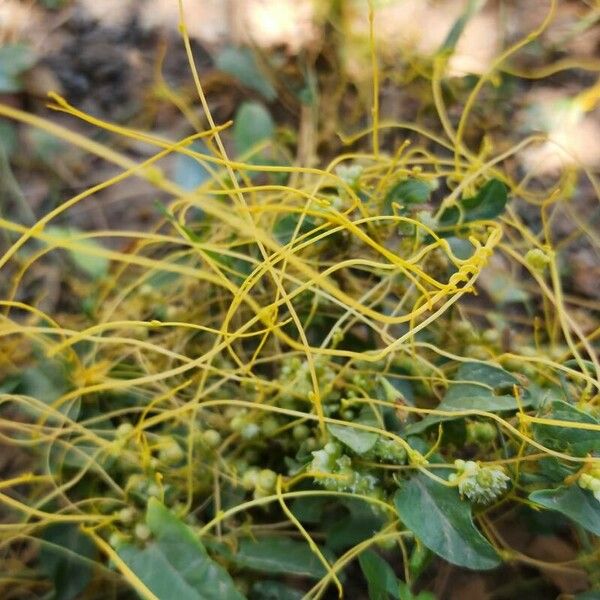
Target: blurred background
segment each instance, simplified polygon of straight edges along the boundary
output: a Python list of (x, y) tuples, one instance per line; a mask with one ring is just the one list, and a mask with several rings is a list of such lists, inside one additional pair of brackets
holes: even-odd
[[(431, 80), (435, 59), (444, 47), (452, 48), (442, 76), (442, 93), (449, 119), (455, 124), (478, 77), (493, 70), (494, 74), (479, 96), (465, 135), (469, 147), (499, 153), (536, 131), (547, 135), (547, 141), (531, 145), (514, 159), (513, 174), (539, 183), (546, 189), (556, 181), (574, 200), (569, 207), (588, 228), (597, 227), (599, 218), (597, 198), (589, 179), (581, 176), (582, 168), (596, 173), (600, 167), (600, 79), (600, 3), (594, 0), (558, 0), (550, 23), (541, 35), (495, 69), (494, 60), (506, 49), (538, 28), (552, 9), (550, 0), (374, 0), (374, 26), (380, 75), (381, 120), (420, 124), (444, 136), (432, 95)], [(369, 125), (372, 100), (372, 65), (369, 46), (369, 4), (367, 0), (184, 0), (186, 19), (195, 58), (214, 118), (219, 124), (235, 118), (237, 125), (223, 136), (233, 155), (242, 155), (255, 141), (272, 140), (279, 150), (270, 158), (281, 164), (316, 165), (355, 145), (343, 143), (345, 137)], [(107, 132), (47, 108), (47, 91), (56, 91), (76, 107), (96, 117), (177, 140), (206, 126), (178, 28), (178, 0), (0, 0), (0, 102), (48, 118), (96, 140), (101, 140), (138, 161), (152, 154), (153, 147)], [(114, 175), (118, 169), (41, 131), (0, 118), (0, 212), (25, 225), (75, 194)], [(163, 200), (152, 187), (130, 177), (75, 206), (62, 225), (81, 229), (146, 228), (159, 217), (155, 200)], [(575, 291), (597, 299), (600, 295), (598, 259), (587, 247), (571, 253)], [(195, 189), (208, 175), (198, 162), (173, 154), (162, 165), (169, 176), (186, 189)], [(382, 132), (382, 149), (392, 154), (411, 134), (405, 130), (387, 129)], [(575, 227), (571, 214), (564, 227)]]
[[(600, 1), (592, 0), (373, 0), (381, 122), (404, 125), (381, 129), (381, 150), (392, 155), (409, 139), (427, 145), (411, 128), (424, 127), (441, 138), (446, 137), (431, 89), (438, 57), (445, 55), (439, 95), (451, 123), (458, 123), (467, 98), (482, 75), (491, 74), (469, 117), (464, 143), (484, 160), (508, 150), (534, 132), (544, 136), (504, 163), (507, 175), (543, 196), (555, 191), (561, 200), (553, 211), (552, 230), (564, 244), (565, 290), (575, 299), (570, 315), (586, 334), (596, 329), (600, 295), (600, 209), (597, 176), (600, 169)], [(320, 166), (344, 151), (371, 151), (369, 137), (353, 140), (352, 135), (370, 126), (373, 97), (373, 64), (369, 39), (369, 0), (184, 0), (185, 18), (198, 71), (216, 123), (235, 122), (222, 135), (230, 156), (251, 161), (253, 148), (261, 146), (260, 161), (282, 165)], [(157, 148), (49, 108), (47, 92), (54, 91), (91, 116), (175, 141), (207, 127), (181, 38), (177, 0), (0, 0), (0, 104), (48, 119), (139, 162), (153, 155)], [(42, 130), (0, 117), (0, 217), (27, 226), (75, 195), (118, 174), (121, 169)], [(165, 217), (160, 204), (169, 200), (147, 182), (131, 177), (86, 198), (53, 222), (54, 232), (118, 229), (149, 230)], [(81, 310), (73, 298), (85, 297), (88, 281), (64, 276), (74, 266), (98, 280), (109, 271), (106, 262), (60, 257), (39, 263), (26, 274), (18, 298), (54, 315)], [(528, 302), (527, 288), (513, 283), (518, 276), (501, 257), (493, 257), (477, 284), (502, 311), (513, 302)], [(201, 163), (173, 152), (160, 163), (165, 173), (183, 189), (194, 190), (210, 175)], [(577, 549), (558, 537), (535, 537), (516, 544), (534, 558), (554, 562), (574, 560)], [(448, 587), (452, 600), (483, 596), (484, 579), (460, 572)], [(544, 575), (564, 594), (586, 587), (580, 576), (549, 569)], [(21, 472), (21, 454), (0, 452), (0, 473)], [(549, 23), (538, 36), (498, 65), (498, 56), (539, 28), (550, 15)], [(540, 208), (523, 203), (518, 212), (528, 226), (539, 217)], [(107, 236), (97, 243), (126, 249), (131, 240)], [(19, 340), (5, 352), (12, 362), (19, 363)], [(0, 252), (12, 242), (3, 229)], [(0, 280), (0, 294), (9, 284), (7, 275)], [(526, 536), (522, 531), (509, 531), (506, 536)]]

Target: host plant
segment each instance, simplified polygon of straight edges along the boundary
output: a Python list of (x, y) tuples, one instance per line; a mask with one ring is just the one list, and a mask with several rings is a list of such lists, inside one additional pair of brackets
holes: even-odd
[[(559, 571), (587, 571), (590, 587), (599, 586), (600, 442), (598, 326), (587, 332), (573, 315), (565, 296), (564, 261), (571, 239), (559, 238), (551, 225), (558, 205), (565, 201), (563, 179), (544, 188), (535, 177), (516, 178), (507, 164), (543, 136), (531, 136), (498, 153), (486, 142), (476, 152), (463, 141), (480, 93), (509, 57), (541, 33), (553, 17), (550, 13), (537, 30), (504, 52), (468, 92), (458, 124), (446, 113), (442, 90), (444, 69), (455, 40), (441, 48), (429, 73), (441, 134), (418, 124), (380, 121), (375, 36), (370, 39), (375, 74), (372, 125), (344, 140), (349, 150), (316, 168), (290, 163), (277, 137), (266, 143), (251, 130), (264, 115), (250, 104), (250, 120), (234, 123), (234, 133), (248, 149), (234, 160), (225, 146), (231, 123), (215, 124), (205, 97), (184, 25), (181, 31), (207, 127), (177, 142), (91, 117), (52, 93), (50, 106), (102, 130), (155, 148), (153, 156), (139, 164), (107, 145), (11, 107), (0, 104), (0, 115), (45, 131), (120, 168), (118, 175), (66, 200), (30, 227), (2, 216), (0, 226), (11, 241), (0, 266), (12, 278), (0, 303), (3, 355), (27, 351), (0, 380), (1, 440), (27, 454), (29, 469), (0, 484), (5, 597), (203, 599), (356, 597), (357, 560), (373, 599), (411, 598), (434, 559), (481, 572), (512, 564)], [(156, 226), (148, 231), (113, 230), (81, 232), (54, 225), (75, 206), (102, 190), (136, 176), (172, 198)], [(29, 273), (59, 250), (79, 269), (71, 303), (81, 310), (48, 315), (22, 296)], [(506, 523), (538, 523), (552, 510), (543, 527), (570, 537), (580, 550), (576, 561), (554, 565), (531, 557), (507, 542)], [(521, 310), (513, 318), (484, 298), (473, 304), (480, 274), (496, 260), (502, 261)], [(160, 161), (175, 152), (201, 164), (208, 176), (192, 191), (169, 179)], [(390, 128), (410, 133), (412, 141), (390, 149), (380, 139)], [(597, 248), (599, 236), (582, 230), (578, 233)], [(597, 192), (596, 177), (584, 173)]]

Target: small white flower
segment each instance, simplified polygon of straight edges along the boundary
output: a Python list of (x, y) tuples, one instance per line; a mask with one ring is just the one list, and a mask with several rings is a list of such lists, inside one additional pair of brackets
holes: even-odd
[(506, 475), (501, 467), (482, 467), (477, 463), (473, 461), (465, 461), (460, 459), (455, 461), (457, 472), (449, 476), (449, 481), (456, 484), (461, 495), (474, 502), (485, 504), (490, 503), (498, 497), (507, 489), (510, 478)]

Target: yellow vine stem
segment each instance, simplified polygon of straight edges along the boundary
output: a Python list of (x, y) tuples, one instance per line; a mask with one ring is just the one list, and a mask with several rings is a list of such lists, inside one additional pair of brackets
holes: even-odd
[[(478, 95), (483, 87), (493, 76), (495, 72), (509, 57), (517, 52), (522, 48), (536, 39), (546, 30), (554, 18), (557, 5), (557, 0), (550, 0), (550, 7), (545, 17), (540, 25), (534, 30), (500, 54), (493, 62), (487, 71), (479, 77), (464, 106), (462, 112), (457, 129), (455, 141), (456, 146), (455, 155), (456, 159), (458, 156), (458, 148), (462, 147), (462, 142), (470, 114), (472, 110)], [(456, 168), (459, 173), (459, 165), (456, 161)]]
[(371, 58), (372, 78), (372, 118), (373, 128), (372, 139), (373, 153), (375, 160), (379, 159), (379, 72), (376, 41), (374, 0), (368, 0), (369, 41), (370, 54)]
[[(317, 375), (308, 340), (296, 311), (288, 297), (281, 280), (271, 266), (264, 244), (256, 234), (257, 230), (256, 225), (247, 210), (248, 206), (239, 188), (238, 182), (218, 132), (215, 132), (214, 137), (221, 156), (224, 160), (226, 169), (236, 193), (234, 197), (238, 200), (243, 216), (256, 236), (256, 241), (271, 276), (283, 298), (299, 334), (307, 358), (313, 389), (311, 398), (318, 416), (322, 434), (325, 435), (325, 429), (323, 421), (323, 412)], [(196, 89), (202, 105), (203, 110), (210, 126), (214, 130), (215, 124), (205, 96), (203, 90), (193, 56), (189, 37), (185, 23), (183, 0), (179, 0), (180, 28)], [(226, 331), (231, 317), (227, 315), (222, 324), (222, 331)], [(214, 342), (218, 343), (218, 339)]]
[(285, 514), (306, 540), (311, 550), (317, 557), (335, 583), (338, 593), (339, 598), (343, 598), (343, 589), (341, 583), (331, 566), (318, 547), (308, 532), (288, 507), (283, 496), (282, 487), (283, 478), (279, 474), (276, 481), (276, 495), (280, 506)]
[(96, 545), (110, 560), (117, 568), (126, 580), (140, 595), (145, 600), (161, 600), (148, 588), (110, 545), (91, 528), (81, 528), (93, 541)]

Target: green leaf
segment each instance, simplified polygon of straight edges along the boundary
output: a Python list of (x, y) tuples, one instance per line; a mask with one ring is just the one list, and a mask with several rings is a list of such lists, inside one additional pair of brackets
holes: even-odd
[(55, 10), (64, 6), (67, 1), (68, 0), (41, 0), (43, 5), (47, 8), (51, 10)]
[(80, 532), (77, 526), (72, 524), (53, 524), (45, 529), (41, 537), (42, 544), (39, 553), (39, 560), (40, 568), (54, 582), (54, 591), (53, 600), (74, 600), (86, 588), (92, 577), (93, 567), (92, 560), (96, 554), (95, 547), (91, 540)]
[(568, 517), (595, 535), (600, 535), (600, 502), (597, 501), (591, 492), (582, 489), (576, 485), (568, 487), (562, 487), (555, 489), (539, 490), (534, 492), (529, 495), (529, 499), (539, 505), (551, 510), (556, 511)]
[(161, 600), (243, 600), (244, 596), (236, 589), (230, 575), (219, 565), (209, 557), (206, 550), (192, 530), (183, 523), (157, 500), (151, 497), (147, 507), (146, 522), (155, 538), (143, 549), (125, 543), (116, 548), (119, 555), (140, 580)]
[[(551, 426), (539, 424), (534, 424), (533, 431), (535, 439), (542, 444), (554, 450), (578, 456), (584, 456), (589, 453), (600, 452), (600, 436), (599, 431), (570, 428), (566, 426)], [(592, 416), (561, 400), (557, 400), (552, 403), (550, 412), (544, 412), (541, 416), (555, 420), (569, 421), (594, 425), (600, 425), (599, 421)]]
[(503, 213), (507, 202), (507, 188), (504, 183), (496, 179), (492, 179), (485, 184), (474, 197), (463, 199), (457, 202), (457, 206), (451, 206), (445, 210), (440, 217), (440, 225), (445, 227), (457, 224), (459, 221), (464, 223), (482, 220), (489, 220), (495, 218)]
[(354, 452), (360, 455), (364, 454), (373, 448), (379, 437), (377, 433), (360, 430), (349, 426), (339, 425), (328, 425), (328, 430), (331, 434)]
[(423, 474), (418, 474), (409, 480), (396, 494), (394, 500), (399, 517), (403, 522), (431, 551), (453, 564), (476, 570), (492, 569), (500, 564), (500, 559), (495, 550), (474, 525), (469, 504), (461, 500), (457, 489), (448, 487), (433, 481)]
[(514, 385), (518, 385), (519, 381), (512, 374), (500, 367), (486, 363), (474, 362), (466, 362), (461, 364), (456, 373), (455, 378), (455, 383), (450, 386), (447, 396), (458, 397), (462, 395), (480, 395), (481, 389), (481, 384), (495, 388), (510, 388)]
[(520, 287), (522, 283), (500, 260), (496, 260), (492, 257), (478, 281), (479, 287), (485, 290), (490, 296), (494, 303), (500, 306), (513, 303), (523, 303), (528, 301), (531, 297), (529, 293)]
[[(31, 397), (49, 405), (56, 401), (64, 394), (72, 389), (68, 368), (62, 361), (40, 357), (37, 364), (26, 369), (21, 374), (19, 384), (16, 389), (17, 393)], [(79, 407), (78, 399), (62, 404), (59, 411), (63, 414), (68, 414), (71, 418), (75, 418)], [(53, 423), (56, 419), (50, 414), (49, 419)]]
[[(187, 191), (193, 191), (210, 177), (209, 171), (195, 157), (185, 154), (177, 153), (174, 163), (174, 172), (173, 179), (180, 187)], [(206, 146), (201, 142), (195, 142), (188, 148), (199, 153), (207, 154)]]
[(14, 43), (0, 47), (0, 93), (12, 93), (21, 91), (23, 86), (20, 77), (22, 74), (34, 65), (36, 60), (35, 55), (29, 47), (21, 43)]
[(250, 597), (254, 600), (300, 600), (305, 596), (302, 592), (294, 588), (288, 586), (280, 582), (276, 581), (263, 580), (255, 582), (252, 587)]
[(238, 566), (261, 572), (273, 574), (290, 574), (318, 579), (324, 576), (326, 572), (322, 564), (306, 543), (283, 537), (264, 537), (255, 541), (246, 537), (240, 541), (238, 552), (232, 558)]
[[(513, 375), (501, 368), (490, 364), (473, 362), (467, 362), (461, 364), (443, 399), (437, 407), (438, 410), (450, 411), (481, 410), (491, 412), (518, 410), (519, 403), (512, 395), (496, 393), (500, 390), (509, 388), (520, 383)], [(454, 418), (442, 416), (430, 415), (419, 422), (406, 427), (406, 433), (413, 435), (421, 432), (433, 425)], [(520, 401), (520, 406), (530, 406), (533, 398), (529, 395), (524, 395)]]
[(399, 182), (392, 186), (388, 191), (384, 200), (384, 214), (392, 214), (392, 203), (397, 203), (402, 205), (409, 204), (422, 204), (428, 202), (431, 192), (431, 188), (428, 182), (415, 179), (407, 179)]
[(336, 552), (342, 551), (374, 536), (386, 524), (386, 518), (379, 509), (370, 504), (358, 499), (349, 498), (342, 501), (336, 506), (336, 510), (326, 515), (327, 521), (323, 521), (325, 534), (328, 548)]
[(296, 498), (291, 504), (291, 509), (296, 518), (302, 523), (316, 524), (320, 522), (323, 517), (323, 513), (328, 499), (321, 497), (306, 497), (304, 498)]
[(404, 581), (399, 581), (399, 585), (400, 591), (399, 600), (436, 600), (435, 596), (431, 592), (425, 591), (421, 591), (415, 596), (410, 589), (410, 588)]
[(368, 586), (369, 600), (388, 600), (390, 594), (394, 598), (398, 598), (399, 588), (399, 582), (394, 572), (388, 563), (381, 557), (371, 550), (367, 550), (359, 555), (359, 563), (363, 574), (367, 582)]
[(21, 376), (14, 374), (16, 375), (10, 375), (1, 380), (0, 381), (0, 394), (10, 394), (18, 388), (21, 383)]
[(216, 57), (215, 64), (218, 69), (231, 75), (248, 88), (257, 91), (268, 101), (274, 100), (276, 96), (276, 91), (270, 82), (259, 69), (251, 50), (247, 48), (238, 48), (230, 47), (222, 50)]
[(596, 591), (592, 590), (590, 591), (584, 592), (575, 596), (574, 596), (573, 600), (600, 600), (600, 590)]
[(440, 52), (450, 52), (454, 51), (467, 23), (475, 13), (485, 3), (481, 0), (469, 0), (467, 7), (463, 13), (457, 19), (450, 30), (440, 49)]
[[(331, 434), (354, 452), (360, 455), (364, 454), (373, 448), (379, 436), (378, 433), (361, 430), (350, 426), (338, 425), (334, 424), (328, 426), (328, 430)], [(355, 420), (356, 423), (373, 427), (378, 427), (378, 423), (372, 411), (369, 407), (364, 407), (360, 414)]]
[[(83, 252), (80, 250), (66, 250), (70, 259), (78, 268), (92, 279), (100, 279), (104, 277), (108, 274), (109, 266), (109, 261), (106, 257), (95, 255), (94, 252), (100, 249), (104, 249), (102, 245), (93, 239), (77, 239), (76, 242), (79, 246), (84, 248)], [(73, 238), (83, 233), (73, 228), (54, 226), (50, 226), (45, 229), (46, 234), (58, 240), (63, 240), (66, 238)]]
[(0, 147), (4, 152), (7, 157), (9, 157), (13, 155), (17, 148), (18, 143), (16, 127), (11, 123), (3, 119), (0, 119)]
[(273, 120), (270, 114), (261, 103), (254, 102), (246, 102), (241, 105), (236, 114), (233, 130), (233, 136), (236, 149), (238, 154), (244, 154), (250, 150), (257, 144), (262, 141), (272, 138), (275, 128)]

